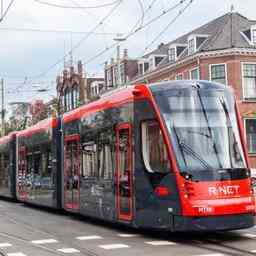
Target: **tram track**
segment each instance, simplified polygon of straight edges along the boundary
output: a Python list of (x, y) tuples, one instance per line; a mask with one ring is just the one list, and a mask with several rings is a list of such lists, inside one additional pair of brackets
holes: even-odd
[[(16, 225), (20, 225), (27, 230), (31, 232), (32, 232), (40, 233), (44, 235), (50, 236), (65, 244), (66, 244), (67, 241), (69, 246), (73, 245), (71, 241), (60, 237), (55, 234), (52, 233), (41, 228), (37, 228), (29, 223), (19, 220), (13, 217), (8, 216), (6, 211), (6, 213), (4, 214), (0, 214), (0, 216), (5, 218), (10, 222)], [(24, 242), (35, 248), (39, 248), (43, 250), (45, 250), (54, 255), (64, 255), (66, 254), (56, 251), (58, 250), (48, 248), (48, 247), (41, 245), (31, 243), (31, 241), (22, 237), (8, 233), (9, 232), (0, 232), (0, 236), (4, 237), (21, 242)], [(91, 250), (81, 247), (76, 244), (75, 247), (79, 250), (82, 255), (89, 256), (101, 256), (105, 254), (99, 254)], [(1, 251), (0, 250), (0, 255), (7, 256), (4, 254), (1, 255)]]
[[(235, 240), (236, 238), (237, 241), (246, 239), (238, 234), (227, 233), (221, 232), (217, 233), (207, 234), (203, 238), (197, 234), (182, 234), (177, 236), (171, 233), (171, 237), (167, 234), (161, 231), (161, 234), (157, 235), (153, 232), (149, 234), (143, 232), (139, 232), (144, 238), (148, 238), (167, 239), (175, 242), (182, 245), (186, 244), (193, 247), (203, 249), (209, 251), (213, 253), (218, 253), (226, 255), (242, 256), (244, 255), (251, 256), (256, 254), (248, 250), (241, 249), (236, 246), (229, 245), (223, 242), (224, 239), (227, 243)], [(47, 230), (43, 228), (39, 228), (32, 224), (11, 216), (9, 211), (1, 211), (0, 217), (4, 218), (12, 224), (21, 226), (23, 230), (24, 229), (32, 233), (36, 233), (45, 236), (53, 238), (57, 240), (61, 243), (74, 247), (79, 250), (82, 255), (89, 256), (101, 256), (105, 253), (98, 253), (93, 250), (85, 248), (80, 246), (76, 243), (75, 244), (68, 238), (62, 236), (58, 236), (54, 233)], [(31, 243), (31, 241), (20, 236), (12, 234), (8, 232), (0, 232), (0, 236), (3, 237), (25, 243), (32, 247), (47, 251), (52, 255), (65, 255), (55, 249), (51, 249), (45, 246)], [(2, 252), (0, 251), (0, 255), (7, 256)], [(192, 241), (191, 237), (195, 237)], [(246, 238), (247, 240), (252, 238)]]

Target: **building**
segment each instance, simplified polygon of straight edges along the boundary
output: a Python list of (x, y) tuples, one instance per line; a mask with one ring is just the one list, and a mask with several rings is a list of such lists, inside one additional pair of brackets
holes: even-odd
[(91, 101), (92, 100), (98, 99), (101, 94), (105, 91), (105, 87), (104, 78), (97, 78), (93, 77), (91, 78), (86, 78), (86, 82), (87, 88), (88, 97)]
[(136, 60), (129, 58), (127, 49), (125, 49), (123, 53), (123, 55), (120, 59), (119, 54), (118, 54), (116, 59), (112, 58), (109, 64), (107, 61), (105, 64), (104, 72), (105, 70), (105, 79), (104, 77), (105, 82), (106, 90), (120, 86), (124, 85), (132, 79), (138, 72), (138, 67), (137, 60)]
[(57, 77), (56, 85), (57, 92), (58, 112), (63, 113), (69, 111), (78, 107), (96, 98), (97, 98), (97, 93), (100, 93), (104, 87), (104, 78), (88, 78), (84, 75), (83, 66), (80, 60), (77, 65), (77, 72), (73, 66), (68, 69), (64, 70), (62, 75)]
[(83, 62), (79, 61), (77, 67), (77, 72), (75, 72), (75, 70), (73, 66), (71, 66), (68, 71), (68, 69), (64, 69), (63, 74), (57, 77), (56, 84), (57, 82), (57, 95), (59, 112), (61, 113), (69, 111), (77, 107), (81, 104), (85, 103), (87, 96), (86, 98), (84, 87), (85, 89), (85, 81), (83, 73), (83, 68), (82, 63)]
[(233, 87), (237, 98), (246, 133), (247, 143), (250, 159), (251, 167), (256, 168), (256, 20), (252, 20), (245, 17), (238, 13), (228, 13), (166, 44), (160, 44), (158, 48), (138, 60), (138, 73), (131, 79), (131, 83), (142, 82), (153, 82), (174, 79), (199, 79), (215, 81)]

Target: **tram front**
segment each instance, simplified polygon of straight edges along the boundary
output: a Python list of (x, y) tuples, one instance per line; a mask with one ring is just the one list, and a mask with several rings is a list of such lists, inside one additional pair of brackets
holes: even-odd
[(175, 216), (173, 222), (174, 230), (225, 230), (247, 228), (254, 225), (254, 214), (255, 208), (246, 153), (245, 144), (242, 138), (241, 123), (239, 126), (239, 119), (234, 96), (230, 88), (214, 83), (203, 81), (178, 81), (161, 84), (149, 86), (158, 108), (169, 146), (169, 153), (176, 179), (180, 199), (181, 215)]

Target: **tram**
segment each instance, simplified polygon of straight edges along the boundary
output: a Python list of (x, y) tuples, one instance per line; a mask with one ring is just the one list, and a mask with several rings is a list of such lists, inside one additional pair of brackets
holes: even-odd
[(254, 225), (255, 203), (250, 176), (247, 152), (237, 105), (231, 88), (219, 84), (206, 81), (168, 81), (149, 85), (140, 84), (116, 90), (93, 102), (87, 104), (65, 114), (61, 118), (45, 120), (26, 130), (17, 133), (16, 195), (18, 200), (44, 206), (59, 208), (85, 216), (89, 216), (140, 228), (162, 229), (172, 231), (201, 231), (230, 230), (248, 228)]
[(61, 196), (61, 168), (58, 166), (57, 157), (58, 152), (57, 147), (57, 141), (58, 137), (57, 130), (58, 120), (54, 118), (49, 118), (51, 119), (44, 120), (25, 130), (18, 132), (16, 136), (17, 138), (17, 148), (16, 188), (16, 195), (18, 200), (37, 205), (54, 208), (60, 208)]

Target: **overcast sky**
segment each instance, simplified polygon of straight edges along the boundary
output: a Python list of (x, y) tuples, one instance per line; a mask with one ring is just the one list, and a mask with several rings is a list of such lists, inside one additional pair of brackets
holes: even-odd
[[(63, 55), (87, 35), (74, 32), (89, 32), (115, 5), (102, 8), (74, 9), (64, 9), (43, 5), (33, 0), (16, 0), (0, 25), (1, 38), (0, 43), (0, 77), (5, 77), (6, 87), (6, 97), (7, 103), (11, 101), (29, 101), (40, 98), (47, 100), (56, 94), (54, 81), (63, 68), (64, 60), (50, 70), (49, 68), (56, 62), (63, 59)], [(162, 36), (154, 44), (151, 49), (163, 42), (167, 42), (209, 21), (230, 11), (232, 3), (236, 11), (251, 19), (256, 19), (256, 0), (194, 0), (191, 5)], [(78, 60), (86, 61), (113, 43), (113, 38), (117, 37), (114, 33), (121, 33), (125, 35), (134, 25), (141, 16), (141, 8), (138, 0), (123, 0), (114, 13), (94, 32), (103, 33), (111, 33), (107, 35), (92, 35), (82, 42), (80, 46), (73, 51), (74, 63)], [(135, 35), (121, 45), (122, 49), (127, 48), (131, 57), (139, 57), (145, 48), (154, 38), (186, 4), (188, 0), (183, 5), (164, 16), (150, 26)], [(43, 0), (41, 1), (68, 6), (84, 6), (91, 7), (113, 2), (115, 0)], [(115, 49), (112, 49), (84, 67), (89, 75), (103, 73), (103, 63), (111, 57), (116, 55)], [(145, 14), (144, 23), (148, 21), (179, 2), (179, 0), (157, 0), (149, 12)], [(7, 28), (68, 31), (64, 33), (50, 32), (32, 32), (5, 30)], [(38, 88), (49, 88), (46, 93), (30, 92)], [(146, 10), (152, 0), (141, 0)], [(12, 0), (3, 0), (5, 9)], [(42, 76), (40, 75), (46, 71), (49, 71)]]

